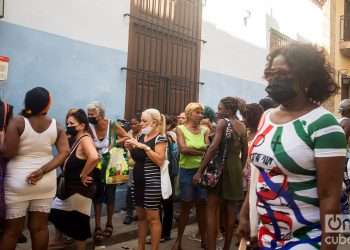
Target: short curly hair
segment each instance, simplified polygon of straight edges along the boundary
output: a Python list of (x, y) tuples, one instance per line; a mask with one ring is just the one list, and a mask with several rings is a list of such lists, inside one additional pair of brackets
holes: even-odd
[(307, 83), (309, 86), (306, 95), (312, 101), (321, 103), (327, 100), (331, 96), (337, 93), (339, 88), (333, 77), (334, 72), (326, 58), (326, 54), (324, 49), (308, 43), (292, 43), (287, 46), (282, 48), (279, 48), (270, 53), (267, 58), (267, 65), (264, 74), (266, 80), (268, 77), (268, 73), (271, 69), (272, 63), (277, 56), (282, 55), (285, 59), (291, 71), (291, 73), (295, 79), (303, 83)]

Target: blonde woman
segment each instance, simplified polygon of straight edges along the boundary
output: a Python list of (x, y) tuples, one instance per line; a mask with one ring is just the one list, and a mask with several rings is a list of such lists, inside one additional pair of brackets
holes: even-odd
[(130, 151), (135, 163), (134, 170), (134, 181), (132, 185), (132, 189), (133, 197), (135, 202), (138, 219), (138, 238), (139, 250), (145, 250), (145, 242), (148, 226), (151, 228), (151, 250), (158, 250), (161, 236), (161, 225), (159, 211), (161, 203), (161, 171), (160, 169), (165, 160), (167, 140), (165, 134), (165, 118), (157, 109), (147, 109), (142, 113), (141, 122), (142, 132), (138, 139), (130, 139), (126, 141), (125, 145)]
[(197, 210), (197, 215), (199, 230), (201, 235), (202, 247), (204, 248), (206, 244), (206, 206), (207, 194), (206, 190), (198, 185), (193, 185), (192, 180), (200, 166), (204, 153), (205, 152), (209, 142), (209, 130), (206, 128), (201, 126), (200, 123), (203, 118), (203, 114), (204, 108), (202, 104), (198, 103), (189, 103), (185, 109), (186, 120), (184, 124), (177, 127), (176, 133), (178, 146), (180, 150), (179, 171), (179, 182), (180, 188), (181, 210), (178, 225), (178, 236), (172, 249), (177, 250), (181, 249), (182, 239), (183, 234), (188, 221), (190, 211), (194, 204)]

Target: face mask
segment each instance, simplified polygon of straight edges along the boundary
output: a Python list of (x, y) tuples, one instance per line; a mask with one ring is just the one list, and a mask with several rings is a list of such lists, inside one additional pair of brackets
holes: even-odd
[(152, 127), (146, 127), (142, 129), (141, 133), (145, 135), (147, 135), (153, 130)]
[(78, 131), (77, 131), (75, 126), (70, 126), (72, 127), (67, 127), (66, 129), (66, 133), (69, 135), (73, 136), (73, 137), (77, 135)]
[(89, 123), (94, 124), (92, 125), (96, 125), (97, 124), (97, 120), (96, 117), (88, 117)]
[(275, 78), (270, 81), (268, 86), (265, 89), (265, 90), (273, 100), (280, 104), (282, 104), (296, 97), (298, 93), (295, 89), (294, 80), (289, 78), (285, 79)]

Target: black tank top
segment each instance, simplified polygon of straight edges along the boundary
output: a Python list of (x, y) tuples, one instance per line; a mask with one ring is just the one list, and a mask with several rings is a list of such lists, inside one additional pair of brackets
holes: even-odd
[(73, 147), (75, 147), (74, 151), (72, 152), (67, 160), (65, 167), (65, 174), (67, 181), (80, 181), (80, 175), (85, 165), (87, 160), (85, 159), (80, 159), (76, 156), (76, 152), (80, 143), (81, 139), (88, 135), (84, 135), (77, 141)]

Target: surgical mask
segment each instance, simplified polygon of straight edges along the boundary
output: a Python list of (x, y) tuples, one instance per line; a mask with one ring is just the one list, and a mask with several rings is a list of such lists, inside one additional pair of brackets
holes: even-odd
[(89, 123), (90, 123), (94, 125), (98, 124), (96, 123), (98, 122), (96, 117), (88, 117)]
[(151, 127), (146, 127), (142, 129), (141, 133), (145, 135), (147, 135), (154, 129)]
[(265, 89), (265, 90), (273, 100), (280, 104), (282, 104), (296, 97), (298, 93), (295, 87), (294, 79), (288, 78), (280, 79), (282, 78), (275, 78), (270, 81), (268, 86)]
[(75, 137), (76, 136), (78, 132), (75, 126), (71, 126), (66, 128), (66, 132), (67, 134), (72, 136)]

